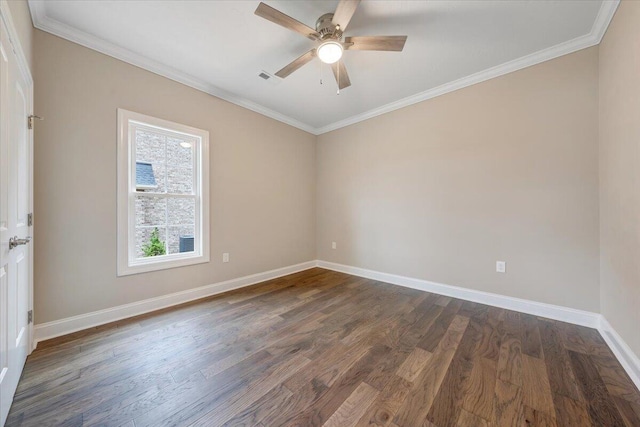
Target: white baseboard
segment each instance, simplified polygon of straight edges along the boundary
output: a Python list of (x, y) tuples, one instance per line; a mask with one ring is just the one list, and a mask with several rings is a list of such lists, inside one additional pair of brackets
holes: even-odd
[(640, 389), (640, 360), (621, 337), (601, 314), (501, 295), (423, 280), (324, 261), (318, 259), (317, 266), (323, 268), (362, 277), (411, 288), (516, 311), (597, 329), (600, 333), (638, 389)]
[(596, 313), (512, 297), (465, 288), (433, 282), (425, 280), (381, 272), (319, 260), (318, 267), (324, 268), (371, 279), (429, 292), (516, 311), (593, 328), (598, 328), (600, 315)]
[(604, 317), (596, 313), (496, 294), (397, 275), (324, 261), (318, 260), (285, 267), (167, 295), (37, 325), (34, 329), (34, 349), (38, 342), (119, 320), (255, 284), (315, 267), (319, 267), (344, 273), (429, 292), (516, 311), (597, 329), (603, 337), (636, 386), (640, 389), (640, 360)]
[(35, 325), (34, 332), (34, 350), (38, 342), (123, 319), (191, 301), (251, 285), (315, 267), (316, 260), (302, 263), (208, 285), (119, 306), (67, 318)]
[(598, 329), (600, 333), (609, 346), (612, 351), (638, 389), (640, 390), (640, 358), (636, 355), (622, 338), (609, 323), (605, 317), (601, 315), (599, 328)]

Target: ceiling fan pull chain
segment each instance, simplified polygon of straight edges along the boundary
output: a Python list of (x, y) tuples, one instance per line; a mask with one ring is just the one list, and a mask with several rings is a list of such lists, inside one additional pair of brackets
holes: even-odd
[(338, 60), (337, 65), (337, 81), (338, 85), (337, 94), (338, 96), (340, 93), (340, 63)]
[(323, 85), (323, 71), (322, 62), (318, 60), (320, 72), (320, 85)]

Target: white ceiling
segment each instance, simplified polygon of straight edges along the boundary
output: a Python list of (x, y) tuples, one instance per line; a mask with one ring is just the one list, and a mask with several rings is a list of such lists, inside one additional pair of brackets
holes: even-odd
[[(403, 52), (346, 51), (344, 60), (353, 85), (336, 95), (336, 84), (330, 69), (316, 59), (283, 80), (276, 77), (267, 82), (257, 76), (263, 70), (272, 74), (315, 45), (311, 40), (254, 15), (258, 1), (80, 0), (30, 0), (29, 4), (36, 27), (197, 88), (313, 133), (320, 134), (413, 103), (599, 43), (617, 7), (618, 0), (439, 1), (363, 0), (344, 35), (409, 35)], [(267, 4), (312, 27), (319, 16), (335, 10), (338, 1), (303, 1), (265, 0)]]

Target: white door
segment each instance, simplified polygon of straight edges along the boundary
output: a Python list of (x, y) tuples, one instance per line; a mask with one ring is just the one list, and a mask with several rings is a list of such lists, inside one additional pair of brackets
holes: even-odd
[[(27, 356), (31, 349), (31, 327), (28, 316), (31, 305), (31, 269), (32, 244), (28, 243), (31, 233), (29, 213), (31, 205), (31, 133), (28, 129), (28, 117), (31, 111), (32, 95), (30, 80), (23, 72), (9, 37), (4, 19), (0, 23), (0, 351), (0, 425), (4, 425)], [(15, 246), (9, 242), (15, 242)]]

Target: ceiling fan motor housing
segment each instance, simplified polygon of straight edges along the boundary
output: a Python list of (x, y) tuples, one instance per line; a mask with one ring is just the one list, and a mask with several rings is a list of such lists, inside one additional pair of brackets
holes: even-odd
[(326, 64), (330, 64), (340, 90), (352, 85), (350, 81), (344, 62), (340, 61), (346, 49), (355, 50), (384, 51), (402, 51), (406, 40), (408, 36), (366, 36), (348, 37), (342, 42), (343, 35), (361, 0), (340, 0), (334, 13), (325, 13), (317, 19), (314, 29), (262, 2), (256, 7), (255, 14), (269, 21), (300, 34), (316, 42), (316, 46), (297, 58), (274, 74), (282, 80), (315, 58)]
[(321, 36), (321, 40), (332, 39), (340, 39), (342, 35), (342, 31), (335, 26), (332, 21), (335, 14), (331, 13), (326, 13), (318, 18), (316, 22), (316, 30)]

